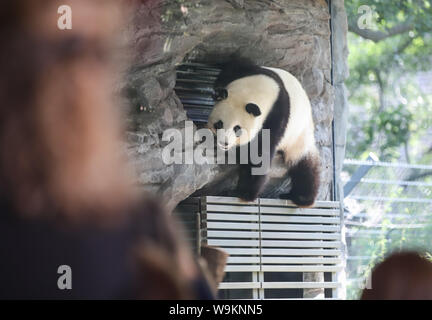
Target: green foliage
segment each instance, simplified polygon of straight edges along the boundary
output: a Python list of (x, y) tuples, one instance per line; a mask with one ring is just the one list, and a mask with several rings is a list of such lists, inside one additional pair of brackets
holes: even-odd
[(402, 141), (407, 141), (409, 137), (409, 125), (412, 121), (413, 115), (404, 105), (400, 104), (391, 109), (385, 109), (378, 113), (376, 117), (372, 117), (366, 124), (367, 136), (366, 144), (371, 145), (375, 139), (375, 134), (376, 132), (385, 134), (386, 139), (380, 146), (382, 150), (381, 153), (382, 157), (388, 158), (392, 155), (390, 152), (400, 145)]
[(348, 134), (349, 142), (347, 149), (347, 156), (356, 158), (361, 157), (371, 151), (377, 152), (382, 160), (393, 160), (401, 157), (399, 149), (404, 144), (415, 144), (430, 126), (430, 119), (429, 114), (431, 99), (430, 94), (421, 91), (416, 80), (416, 75), (421, 71), (430, 70), (432, 63), (432, 7), (430, 1), (423, 0), (419, 1), (411, 0), (399, 1), (349, 0), (345, 2), (350, 26), (357, 23), (360, 16), (357, 9), (364, 4), (370, 6), (375, 13), (375, 21), (372, 31), (388, 33), (391, 29), (402, 24), (409, 24), (410, 28), (404, 32), (388, 36), (377, 42), (372, 41), (352, 32), (349, 35), (349, 58), (350, 76), (346, 83), (349, 91), (349, 98), (350, 104), (357, 107), (350, 120), (351, 130)]

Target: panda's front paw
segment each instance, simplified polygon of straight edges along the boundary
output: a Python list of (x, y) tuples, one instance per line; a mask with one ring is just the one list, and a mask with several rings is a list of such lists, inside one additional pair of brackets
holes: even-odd
[(237, 187), (237, 196), (242, 200), (247, 202), (251, 201), (255, 201), (258, 198), (259, 194), (257, 191), (250, 187), (252, 186), (248, 185), (243, 185), (239, 184)]
[(290, 200), (296, 205), (299, 207), (304, 208), (312, 207), (313, 206), (315, 201), (314, 197), (308, 196), (304, 196), (296, 194), (290, 193), (284, 193), (286, 194), (282, 194), (278, 197), (281, 199)]
[(250, 169), (249, 167), (245, 174), (239, 178), (239, 183), (238, 181), (237, 189), (238, 197), (246, 201), (253, 201), (257, 199), (261, 193), (267, 179), (267, 176), (263, 175), (249, 175)]
[(255, 201), (258, 197), (259, 195), (255, 192), (249, 188), (245, 187), (247, 188), (239, 188), (238, 191), (238, 197), (243, 201), (248, 202)]
[(239, 197), (242, 201), (246, 202), (250, 202), (255, 201), (258, 197), (259, 196), (249, 195), (240, 195)]

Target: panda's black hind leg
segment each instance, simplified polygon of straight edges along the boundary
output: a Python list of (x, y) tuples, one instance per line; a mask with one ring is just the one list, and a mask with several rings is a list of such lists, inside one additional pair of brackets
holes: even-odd
[(288, 174), (291, 178), (291, 183), (292, 187), (289, 193), (280, 195), (280, 199), (287, 199), (291, 200), (300, 207), (309, 207), (313, 205), (316, 199), (318, 192), (320, 181), (320, 171), (319, 169), (320, 165), (319, 158), (315, 156), (308, 156), (301, 159), (297, 164), (290, 168)]
[(258, 198), (267, 180), (267, 175), (251, 175), (251, 166), (247, 165), (241, 165), (239, 173), (239, 179), (237, 187), (237, 196), (243, 200), (248, 201), (253, 201)]

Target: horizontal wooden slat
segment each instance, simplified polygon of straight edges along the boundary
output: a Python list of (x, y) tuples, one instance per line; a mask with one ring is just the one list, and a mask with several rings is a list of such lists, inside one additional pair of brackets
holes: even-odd
[[(337, 256), (341, 254), (341, 250), (336, 250), (314, 249), (288, 249), (284, 248), (274, 249), (262, 248), (261, 251), (262, 255), (269, 255), (290, 256), (290, 255), (297, 256)], [(243, 249), (238, 249), (241, 250)]]
[(267, 257), (263, 256), (261, 260), (263, 264), (269, 263), (280, 264), (336, 264), (341, 263), (341, 259), (339, 258), (321, 258), (299, 257)]
[(209, 245), (224, 247), (228, 246), (241, 247), (258, 247), (260, 243), (259, 240), (242, 240), (238, 239), (238, 240), (217, 239), (216, 239), (207, 239), (206, 242)]
[[(286, 300), (295, 301), (299, 300), (302, 301), (317, 300), (321, 301), (328, 300), (343, 300), (340, 298), (263, 298), (266, 300)], [(247, 300), (246, 298), (245, 300)]]
[(241, 231), (243, 230), (235, 231), (203, 230), (203, 236), (205, 236), (205, 232), (207, 232), (207, 238), (235, 238), (256, 239), (260, 238), (260, 232), (262, 239), (305, 239), (336, 240), (340, 239), (340, 234), (336, 233), (326, 233), (312, 232), (308, 233), (288, 232), (270, 232), (248, 231)]
[(203, 222), (208, 221), (238, 221), (257, 222), (261, 220), (261, 222), (270, 222), (293, 223), (300, 223), (323, 224), (328, 224), (337, 225), (341, 222), (339, 218), (329, 217), (301, 217), (297, 216), (277, 215), (261, 215), (261, 218), (259, 215), (247, 214), (218, 213), (209, 213), (201, 215)]
[(337, 256), (341, 254), (341, 250), (335, 250), (313, 249), (285, 249), (287, 248), (279, 249), (274, 249), (262, 248), (264, 249), (256, 248), (224, 248), (222, 249), (231, 255), (257, 255), (261, 254), (263, 255), (286, 256)]
[(259, 232), (257, 231), (222, 231), (208, 230), (207, 233), (207, 238), (215, 237), (222, 238), (259, 238)]
[(341, 229), (337, 226), (321, 225), (315, 225), (285, 224), (263, 223), (261, 225), (261, 230), (267, 231), (271, 230), (284, 231), (313, 231), (332, 232), (336, 232), (340, 230)]
[(259, 208), (255, 206), (242, 206), (222, 205), (212, 205), (210, 204), (206, 206), (206, 212), (229, 212), (250, 213), (258, 213)]
[[(311, 224), (293, 224), (279, 223), (281, 224), (273, 223), (261, 223), (261, 229), (264, 230), (292, 231), (313, 231), (336, 232), (340, 230), (339, 226), (333, 225), (325, 225), (319, 224), (315, 225)], [(207, 227), (207, 229), (223, 229), (227, 230), (231, 229), (258, 230), (260, 225), (257, 223), (226, 222), (220, 222), (206, 221), (205, 224)]]
[(336, 225), (340, 223), (340, 219), (337, 217), (338, 218), (330, 217), (301, 217), (297, 216), (275, 215), (266, 215), (262, 214), (260, 218), (261, 222), (273, 222), (296, 223), (302, 223), (325, 224), (332, 224)]
[[(261, 246), (264, 248), (272, 247), (295, 248), (340, 248), (342, 242), (338, 241), (318, 241), (308, 240), (300, 241), (278, 240), (261, 240)], [(226, 247), (258, 247), (260, 244), (260, 240), (226, 239), (207, 239), (204, 243), (215, 246)]]
[[(323, 225), (314, 225), (308, 224), (304, 225), (296, 224), (281, 224), (265, 223), (261, 223), (261, 230), (268, 231), (272, 230), (279, 231), (311, 231), (332, 232), (336, 232), (340, 230), (339, 226)], [(220, 229), (227, 230), (231, 229), (242, 230), (256, 230), (260, 229), (259, 223), (251, 223), (229, 222), (215, 222), (209, 221), (206, 223), (207, 229)]]
[(249, 238), (256, 239), (260, 238), (260, 233), (262, 239), (312, 239), (335, 240), (340, 239), (340, 234), (336, 233), (326, 233), (312, 232), (308, 233), (290, 232), (276, 232), (242, 231), (243, 230), (235, 231), (207, 230), (203, 230), (204, 233), (207, 232), (207, 238)]
[(262, 288), (267, 289), (279, 289), (286, 288), (284, 289), (293, 288), (301, 288), (305, 289), (320, 288), (336, 288), (340, 287), (340, 283), (334, 282), (263, 282), (262, 284)]
[(306, 208), (300, 208), (278, 207), (270, 207), (260, 206), (260, 212), (262, 215), (269, 214), (281, 214), (290, 215), (303, 216), (307, 215), (318, 216), (338, 216), (340, 212), (335, 209), (328, 209)]
[(261, 240), (261, 247), (274, 247), (297, 248), (340, 248), (342, 242), (338, 241), (324, 241), (302, 240), (298, 241), (282, 240)]
[(260, 288), (261, 285), (260, 282), (223, 282), (219, 284), (219, 289), (256, 289)]
[(227, 265), (225, 268), (225, 272), (259, 272), (260, 270), (260, 266), (258, 265)]
[(326, 266), (304, 265), (288, 266), (268, 265), (264, 265), (261, 267), (263, 272), (337, 272), (343, 269), (343, 267), (338, 265), (330, 266)]
[[(332, 239), (336, 240), (340, 239), (340, 234), (336, 233), (322, 233), (316, 232), (306, 233), (284, 232), (261, 232), (261, 238), (264, 239), (321, 239), (325, 240), (328, 239), (328, 240)], [(219, 232), (217, 231), (208, 231), (211, 232)]]
[(261, 288), (266, 289), (293, 289), (297, 288), (302, 289), (325, 288), (337, 288), (341, 286), (341, 284), (336, 282), (262, 282), (264, 283), (256, 282), (223, 282), (219, 284), (219, 289), (257, 289)]
[(259, 224), (257, 223), (242, 223), (234, 222), (236, 223), (230, 222), (207, 222), (207, 229), (222, 229), (226, 230), (230, 229), (249, 230), (258, 230), (259, 228)]
[(227, 260), (227, 264), (256, 264), (260, 263), (265, 264), (336, 264), (341, 263), (341, 258), (330, 258), (322, 257), (324, 258), (310, 257), (269, 257), (247, 256), (238, 257), (236, 256), (229, 256)]
[(208, 213), (202, 215), (202, 220), (205, 221), (219, 220), (224, 221), (248, 221), (255, 222), (259, 221), (259, 216), (254, 214), (242, 214), (222, 213)]

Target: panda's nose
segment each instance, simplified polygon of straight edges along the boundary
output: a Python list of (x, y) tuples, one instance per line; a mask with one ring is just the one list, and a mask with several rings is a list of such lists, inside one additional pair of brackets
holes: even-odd
[(227, 146), (230, 144), (228, 142), (224, 142), (224, 145)]

